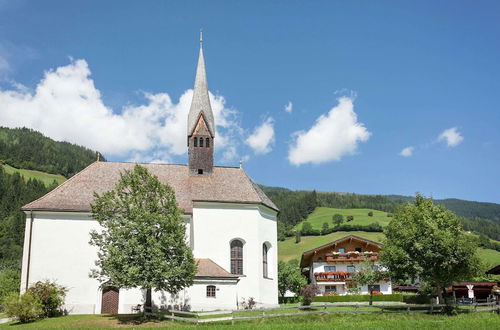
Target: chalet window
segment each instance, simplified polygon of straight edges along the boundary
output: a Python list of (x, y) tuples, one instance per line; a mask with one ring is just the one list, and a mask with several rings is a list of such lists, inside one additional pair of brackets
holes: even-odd
[(205, 139), (201, 138), (199, 140), (199, 146), (202, 147), (203, 147), (203, 144), (204, 140)]
[(356, 272), (356, 270), (355, 266), (351, 265), (353, 266), (347, 266), (347, 272), (354, 273)]
[(210, 147), (210, 142), (209, 138), (206, 138), (206, 147)]
[(198, 145), (198, 140), (196, 136), (194, 139), (194, 147), (197, 147)]
[(206, 296), (209, 298), (215, 298), (216, 296), (216, 287), (213, 285), (208, 285), (206, 288)]
[(324, 266), (324, 270), (325, 272), (336, 271), (336, 266)]
[(368, 285), (368, 290), (369, 292), (373, 291), (377, 291), (380, 292), (380, 285)]
[(264, 242), (263, 247), (263, 257), (262, 255), (263, 261), (263, 276), (264, 278), (268, 278), (268, 248), (266, 244)]
[(325, 286), (325, 293), (333, 293), (337, 292), (337, 290), (336, 286), (327, 286), (329, 285)]
[(323, 260), (323, 258), (322, 257), (318, 257), (317, 260), (317, 262), (322, 262)]
[(233, 240), (231, 243), (230, 249), (231, 263), (231, 273), (234, 274), (242, 275), (243, 273), (243, 243), (239, 240)]
[(340, 253), (345, 253), (345, 249), (343, 248), (339, 248), (338, 251)]

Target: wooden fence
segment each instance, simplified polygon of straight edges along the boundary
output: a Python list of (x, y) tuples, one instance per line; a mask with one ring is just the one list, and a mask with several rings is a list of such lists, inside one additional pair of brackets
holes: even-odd
[[(259, 319), (277, 317), (297, 316), (319, 314), (362, 314), (385, 313), (441, 313), (447, 305), (443, 304), (385, 304), (387, 305), (378, 304), (370, 306), (365, 304), (349, 304), (325, 303), (323, 304), (316, 304), (309, 306), (292, 306), (273, 308), (260, 309), (238, 310), (215, 311), (209, 312), (191, 312), (175, 310), (170, 310), (163, 312), (146, 313), (146, 315), (194, 323), (206, 323), (211, 322), (230, 321), (233, 325), (235, 320), (240, 320)], [(500, 305), (495, 302), (487, 302), (485, 303), (464, 304), (454, 305), (458, 307), (457, 312), (462, 313), (490, 311), (494, 311), (500, 315)]]

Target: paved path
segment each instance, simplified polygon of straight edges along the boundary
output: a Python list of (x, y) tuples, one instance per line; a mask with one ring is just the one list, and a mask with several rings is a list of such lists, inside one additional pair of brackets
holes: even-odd
[(0, 324), (6, 323), (11, 321), (11, 319), (9, 318), (1, 318), (0, 320)]

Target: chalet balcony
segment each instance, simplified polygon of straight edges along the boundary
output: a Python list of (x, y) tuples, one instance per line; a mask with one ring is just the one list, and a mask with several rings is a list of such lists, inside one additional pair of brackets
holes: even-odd
[(353, 252), (343, 253), (333, 252), (325, 255), (325, 262), (337, 262), (341, 263), (346, 262), (348, 263), (370, 261), (374, 262), (378, 260), (378, 252)]
[(352, 274), (354, 274), (350, 272), (338, 271), (332, 271), (328, 272), (320, 272), (314, 273), (315, 278), (317, 282), (341, 282), (348, 281), (352, 280)]

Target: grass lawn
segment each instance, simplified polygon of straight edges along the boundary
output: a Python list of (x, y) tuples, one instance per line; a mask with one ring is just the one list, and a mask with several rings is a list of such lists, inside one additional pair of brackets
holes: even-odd
[(48, 329), (79, 328), (119, 328), (123, 327), (140, 328), (156, 328), (161, 327), (178, 328), (201, 327), (205, 329), (237, 328), (244, 329), (369, 329), (499, 329), (500, 315), (488, 312), (480, 312), (453, 316), (418, 314), (365, 314), (307, 315), (250, 320), (246, 321), (236, 321), (233, 327), (230, 322), (223, 322), (195, 325), (178, 321), (144, 321), (136, 316), (124, 315), (117, 316), (103, 315), (75, 315), (43, 320), (28, 324), (20, 325), (11, 323), (7, 325), (0, 325), (1, 329), (35, 329), (39, 328)]
[(61, 175), (51, 174), (43, 172), (32, 170), (21, 169), (17, 169), (8, 165), (4, 164), (3, 167), (7, 174), (12, 174), (17, 172), (21, 175), (26, 179), (30, 179), (29, 178), (41, 180), (47, 186), (51, 185), (54, 180), (59, 184), (63, 183), (67, 179)]
[(489, 249), (485, 249), (479, 248), (479, 255), (482, 260), (492, 267), (497, 265), (500, 264), (500, 252), (495, 250)]
[(294, 236), (283, 241), (278, 242), (278, 249), (279, 259), (286, 261), (293, 259), (300, 259), (303, 252), (317, 247), (348, 235), (356, 235), (373, 241), (380, 242), (384, 236), (384, 233), (374, 232), (353, 231), (349, 232), (336, 232), (322, 236), (304, 236), (301, 238), (301, 242), (296, 244)]
[[(335, 214), (340, 214), (344, 216), (344, 224), (363, 225), (368, 225), (377, 222), (384, 228), (392, 218), (388, 217), (386, 212), (370, 209), (342, 209), (323, 207), (318, 207), (311, 213), (306, 221), (310, 222), (314, 229), (322, 229), (323, 223), (327, 222), (329, 226), (333, 228), (332, 216)], [(346, 217), (351, 214), (354, 218), (354, 220), (346, 223)], [(302, 229), (302, 221), (293, 228), (298, 229)], [(368, 216), (368, 212), (373, 212), (373, 216)]]

